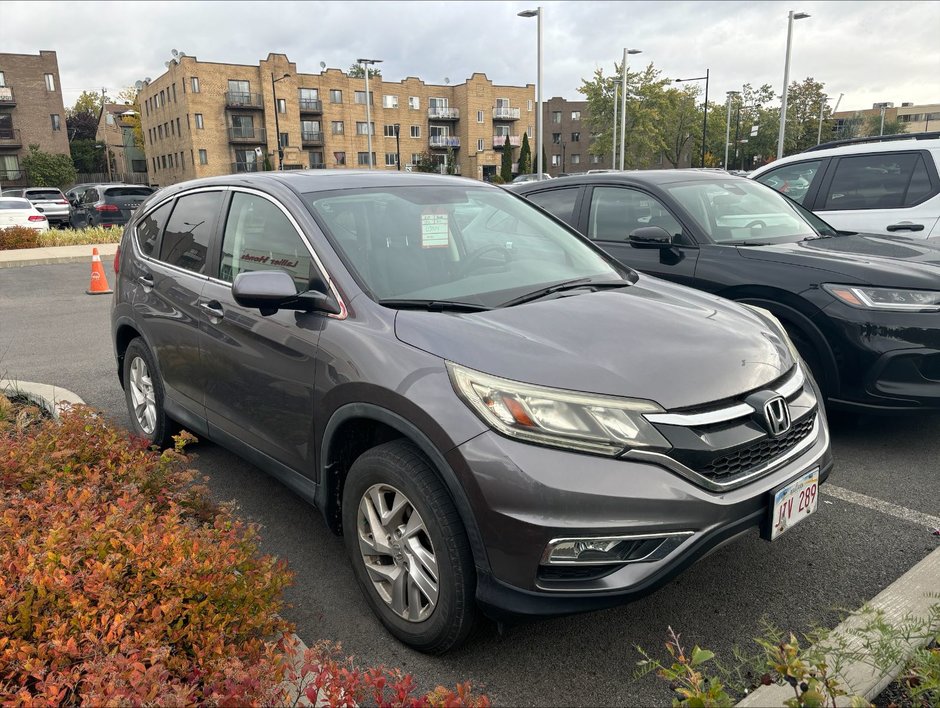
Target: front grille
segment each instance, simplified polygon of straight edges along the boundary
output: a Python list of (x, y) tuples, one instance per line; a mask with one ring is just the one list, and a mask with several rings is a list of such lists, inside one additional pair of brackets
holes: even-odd
[(704, 476), (716, 481), (724, 481), (759, 467), (787, 453), (809, 436), (813, 429), (816, 416), (814, 412), (794, 422), (790, 430), (784, 435), (778, 438), (767, 438), (732, 453), (715, 458), (698, 471)]

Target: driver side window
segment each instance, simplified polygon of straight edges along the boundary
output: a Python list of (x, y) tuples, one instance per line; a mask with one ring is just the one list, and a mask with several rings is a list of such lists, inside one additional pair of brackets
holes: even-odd
[(638, 228), (649, 226), (658, 226), (667, 231), (673, 238), (675, 243), (683, 243), (684, 239), (681, 225), (672, 215), (661, 202), (650, 195), (635, 189), (618, 187), (596, 187), (592, 192), (588, 230), (588, 235), (592, 240), (624, 242), (628, 241), (630, 233)]

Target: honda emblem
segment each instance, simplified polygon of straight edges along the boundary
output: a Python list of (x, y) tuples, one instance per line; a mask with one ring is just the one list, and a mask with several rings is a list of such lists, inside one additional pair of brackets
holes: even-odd
[(779, 437), (789, 431), (791, 424), (789, 409), (786, 401), (782, 396), (777, 396), (767, 401), (763, 408), (764, 417), (766, 422), (767, 429), (773, 437)]

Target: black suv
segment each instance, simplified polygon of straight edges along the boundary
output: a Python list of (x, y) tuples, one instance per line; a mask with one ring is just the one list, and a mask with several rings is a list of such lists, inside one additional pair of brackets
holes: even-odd
[(124, 226), (146, 197), (154, 193), (155, 189), (148, 186), (109, 183), (109, 184), (86, 185), (84, 189), (72, 203), (71, 225), (76, 228), (91, 226), (113, 227)]
[(556, 614), (608, 606), (652, 590), (715, 547), (757, 526), (772, 540), (817, 509), (817, 489), (832, 467), (826, 419), (813, 384), (779, 323), (771, 314), (635, 273), (521, 198), (480, 182), (436, 175), (316, 170), (213, 178), (170, 186), (149, 198), (127, 224), (117, 257), (112, 327), (117, 367), (134, 431), (162, 445), (178, 423), (241, 454), (318, 506), (331, 529), (343, 535), (356, 578), (375, 614), (396, 637), (425, 652), (443, 652), (466, 639), (480, 608), (491, 617)]
[(646, 273), (769, 310), (782, 322), (830, 403), (859, 410), (899, 410), (940, 409), (940, 242), (838, 232), (814, 214), (763, 184), (721, 173), (686, 170), (659, 170), (590, 175), (508, 187), (582, 232), (624, 264)]

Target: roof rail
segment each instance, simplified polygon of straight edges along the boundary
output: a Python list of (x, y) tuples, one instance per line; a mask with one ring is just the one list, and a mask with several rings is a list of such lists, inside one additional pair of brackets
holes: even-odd
[(930, 132), (913, 133), (909, 134), (905, 133), (879, 136), (863, 137), (831, 141), (807, 148), (803, 152), (808, 152), (848, 145), (899, 141), (906, 140), (917, 140), (936, 139), (940, 138), (940, 131), (932, 131)]

